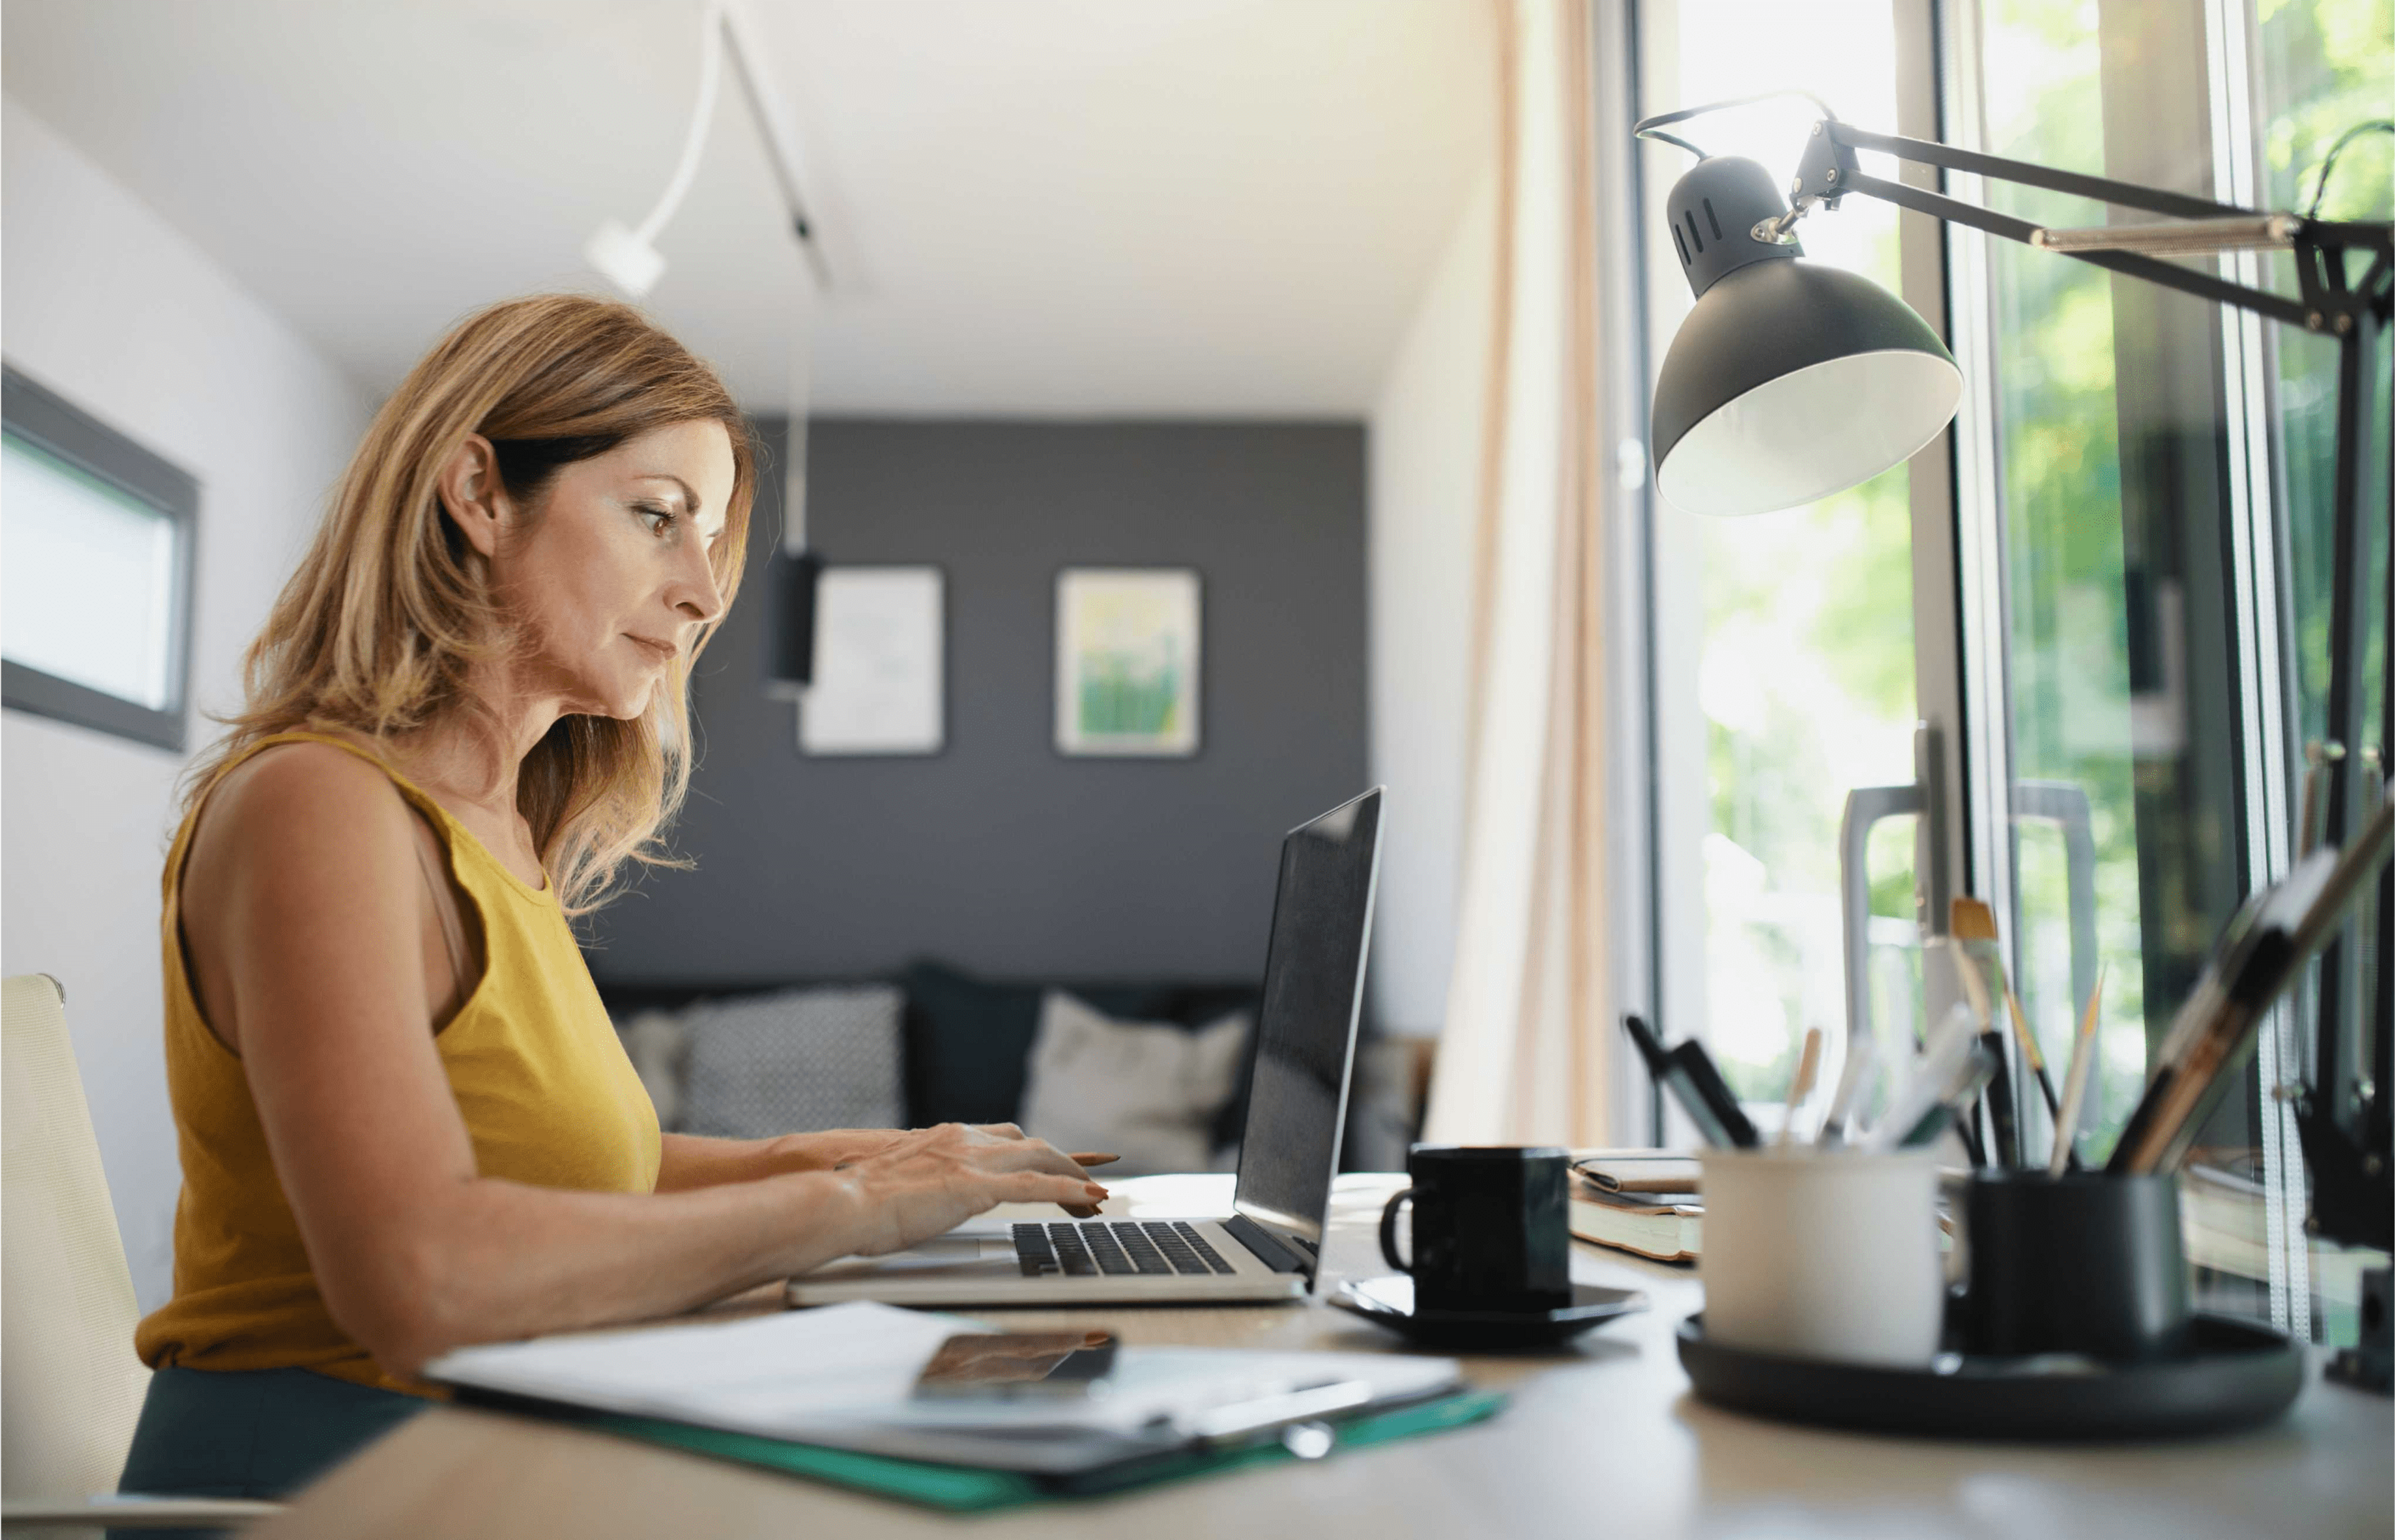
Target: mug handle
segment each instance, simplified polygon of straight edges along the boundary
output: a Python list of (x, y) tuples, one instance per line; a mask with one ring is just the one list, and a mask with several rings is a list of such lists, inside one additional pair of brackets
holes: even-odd
[(1392, 1196), (1384, 1206), (1380, 1224), (1379, 1236), (1382, 1253), (1388, 1265), (1399, 1271), (1410, 1274), (1413, 1270), (1410, 1263), (1398, 1257), (1396, 1243), (1396, 1224), (1399, 1206), (1414, 1196), (1415, 1188), (1409, 1186)]

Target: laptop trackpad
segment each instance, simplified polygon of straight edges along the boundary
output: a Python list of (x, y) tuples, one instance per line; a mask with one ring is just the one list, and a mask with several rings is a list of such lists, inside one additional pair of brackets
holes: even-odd
[(876, 1256), (843, 1258), (825, 1266), (807, 1276), (813, 1281), (827, 1281), (863, 1274), (965, 1272), (979, 1274), (994, 1270), (1017, 1271), (1016, 1255), (1011, 1239), (950, 1234), (921, 1242), (912, 1248)]

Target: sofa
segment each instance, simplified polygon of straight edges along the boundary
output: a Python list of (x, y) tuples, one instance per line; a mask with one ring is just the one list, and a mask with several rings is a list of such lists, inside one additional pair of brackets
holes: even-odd
[[(669, 1130), (747, 1137), (834, 1126), (1012, 1122), (1074, 1148), (1104, 1148), (1125, 1154), (1120, 1175), (1163, 1169), (1233, 1169), (1245, 1109), (1258, 988), (1245, 981), (988, 979), (934, 960), (919, 960), (888, 977), (656, 984), (601, 979), (601, 992)], [(1413, 1122), (1411, 1069), (1381, 1046), (1366, 1024), (1341, 1162), (1346, 1170), (1399, 1167)]]

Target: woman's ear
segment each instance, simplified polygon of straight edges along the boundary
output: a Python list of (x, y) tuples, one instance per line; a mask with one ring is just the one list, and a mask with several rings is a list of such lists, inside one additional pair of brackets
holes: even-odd
[(445, 514), (473, 550), (486, 561), (494, 558), (508, 502), (497, 473), (495, 450), (489, 439), (478, 433), (469, 433), (443, 468), (438, 481), (438, 492)]

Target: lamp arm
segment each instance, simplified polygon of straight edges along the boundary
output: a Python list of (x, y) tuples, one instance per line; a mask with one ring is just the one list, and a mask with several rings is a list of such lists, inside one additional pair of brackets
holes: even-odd
[(1827, 137), (1850, 149), (1866, 149), (1886, 153), (1902, 160), (2066, 193), (2184, 219), (2259, 218), (2262, 212), (2160, 190), (1981, 153), (1933, 141), (1875, 132), (1833, 120), (1827, 123)]
[[(1867, 129), (1829, 117), (1816, 124), (1790, 192), (1791, 212), (1757, 229), (1758, 239), (1782, 238), (1807, 207), (1854, 192), (2305, 329), (2346, 334), (2360, 322), (2359, 307), (2375, 306), (2383, 322), (2390, 265), (2395, 263), (2395, 228), (2386, 223), (2317, 221), (2259, 211)], [(1858, 148), (1882, 152), (1905, 161), (2080, 196), (2166, 216), (2177, 224), (2058, 232), (1975, 205), (1860, 172), (1854, 153)], [(2187, 255), (2261, 247), (2295, 248), (2302, 291), (2299, 300), (2144, 255), (2131, 246)], [(2374, 252), (2375, 260), (2359, 283), (2349, 282), (2342, 264), (2346, 251)]]
[[(2124, 251), (2071, 250), (2058, 254), (2299, 327), (2306, 325), (2308, 309), (2300, 301), (2277, 294), (2225, 281), (2193, 269)], [(2044, 227), (1941, 194), (1858, 172), (1842, 176), (1838, 184), (1849, 192), (1872, 197), (2027, 245), (2039, 246), (2036, 237)]]

